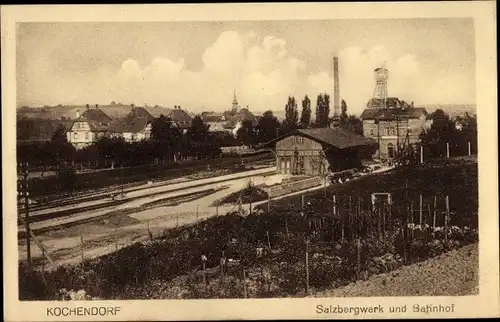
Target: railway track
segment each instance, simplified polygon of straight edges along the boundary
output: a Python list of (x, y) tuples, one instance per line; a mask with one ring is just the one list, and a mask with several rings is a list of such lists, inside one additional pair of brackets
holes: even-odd
[[(119, 200), (112, 200), (104, 201), (101, 203), (87, 206), (77, 207), (72, 207), (67, 209), (57, 210), (35, 214), (37, 213), (30, 214), (28, 223), (33, 223), (55, 219), (66, 217), (89, 211), (103, 210), (106, 208), (117, 206), (126, 203), (145, 198), (149, 198), (165, 194), (204, 186), (210, 184), (215, 184), (222, 183), (233, 180), (236, 178), (241, 178), (255, 175), (255, 173), (247, 174), (243, 173), (234, 173), (235, 177), (226, 177), (213, 182), (203, 182), (210, 178), (191, 180), (191, 182), (200, 181), (200, 183), (187, 186), (154, 192), (126, 198)], [(168, 184), (161, 185), (151, 186), (126, 192), (135, 192), (148, 189), (159, 188)], [(18, 225), (22, 225), (25, 221), (23, 212), (20, 210), (18, 213)], [(109, 198), (101, 195), (97, 200)], [(270, 170), (267, 172), (261, 172), (265, 174), (274, 170)]]
[[(101, 199), (109, 198), (113, 195), (116, 195), (118, 190), (122, 188), (124, 192), (133, 192), (181, 182), (188, 182), (197, 180), (199, 179), (181, 180), (180, 178), (165, 180), (159, 179), (149, 180), (153, 184), (148, 184), (148, 181), (142, 181), (126, 184), (122, 186), (116, 185), (89, 192), (85, 192), (74, 195), (73, 196), (48, 202), (43, 200), (45, 198), (34, 199), (38, 204), (30, 206), (30, 211), (39, 211), (52, 208), (60, 207), (86, 202), (95, 201)], [(254, 161), (248, 166), (253, 167), (271, 163), (269, 160), (257, 160), (259, 161)], [(230, 167), (223, 167), (214, 170), (229, 170), (237, 164), (231, 164)], [(18, 213), (24, 213), (24, 207), (20, 206), (18, 208)]]

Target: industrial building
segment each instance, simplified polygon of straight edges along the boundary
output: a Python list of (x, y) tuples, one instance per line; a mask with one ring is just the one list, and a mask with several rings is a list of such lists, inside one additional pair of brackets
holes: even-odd
[(413, 106), (413, 103), (409, 104), (394, 97), (388, 97), (387, 83), (388, 81), (388, 70), (384, 68), (378, 68), (374, 70), (376, 84), (372, 98), (368, 102), (360, 117), (363, 123), (363, 135), (377, 141), (379, 147), (373, 157), (378, 159), (391, 161), (400, 158), (409, 152), (419, 140), (420, 133), (430, 124), (427, 121), (427, 111), (423, 108)]
[(370, 159), (377, 147), (377, 141), (339, 128), (314, 128), (310, 129), (300, 129), (287, 134), (272, 141), (266, 145), (273, 146), (276, 158), (276, 163), (278, 172), (283, 174), (298, 175), (325, 176), (329, 173), (360, 167), (363, 159)]

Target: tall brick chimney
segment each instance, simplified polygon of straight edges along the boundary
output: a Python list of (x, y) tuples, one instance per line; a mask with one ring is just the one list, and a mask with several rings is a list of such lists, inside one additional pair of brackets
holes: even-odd
[(334, 117), (339, 117), (340, 115), (340, 99), (339, 84), (338, 63), (338, 57), (334, 57), (333, 60), (333, 68), (334, 88)]

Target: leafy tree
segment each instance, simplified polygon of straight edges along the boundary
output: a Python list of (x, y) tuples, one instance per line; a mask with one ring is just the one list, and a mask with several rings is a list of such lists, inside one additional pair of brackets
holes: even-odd
[(280, 123), (278, 119), (274, 116), (272, 111), (265, 111), (259, 121), (257, 127), (257, 141), (260, 143), (268, 142), (272, 140), (277, 137), (277, 132), (280, 127)]
[(50, 143), (47, 147), (49, 150), (53, 157), (53, 161), (57, 162), (61, 159), (67, 161), (74, 159), (75, 149), (71, 144), (67, 142), (66, 133), (66, 129), (60, 123), (56, 130), (53, 134)]
[(351, 115), (346, 118), (346, 120), (341, 122), (339, 126), (343, 129), (347, 131), (350, 131), (360, 135), (363, 135), (363, 125), (361, 120), (354, 115)]
[(57, 175), (57, 179), (61, 188), (66, 191), (68, 191), (70, 195), (72, 195), (74, 187), (75, 187), (76, 179), (76, 173), (74, 169), (72, 168), (61, 168), (63, 169), (58, 169), (56, 175)]
[(286, 105), (285, 106), (285, 119), (282, 124), (283, 126), (282, 128), (284, 133), (290, 132), (297, 129), (298, 125), (298, 114), (297, 105), (294, 97), (288, 97), (288, 101)]
[(300, 123), (301, 127), (305, 128), (309, 127), (310, 122), (311, 118), (311, 102), (308, 96), (306, 95), (302, 101), (302, 110), (300, 119)]
[(431, 127), (428, 129), (421, 132), (420, 137), (422, 144), (427, 145), (427, 150), (431, 157), (446, 156), (446, 142), (452, 145), (458, 142), (460, 138), (460, 132), (456, 129), (455, 124), (443, 110), (437, 109), (436, 111), (429, 115), (429, 117), (432, 121)]
[(320, 93), (317, 97), (316, 104), (316, 120), (314, 126), (317, 127), (321, 127), (322, 121), (324, 117), (324, 106), (323, 97)]
[(154, 156), (165, 161), (165, 156), (169, 159), (174, 159), (174, 155), (181, 150), (182, 138), (182, 134), (179, 129), (172, 126), (171, 118), (165, 116), (162, 114), (159, 118), (155, 119), (152, 124), (152, 128), (151, 135), (155, 147), (155, 151)]
[(251, 146), (255, 143), (255, 133), (253, 125), (253, 122), (250, 120), (243, 120), (242, 123), (241, 127), (238, 129), (236, 137), (240, 144)]
[(319, 94), (317, 98), (316, 113), (316, 118), (315, 127), (327, 127), (328, 125), (329, 115), (330, 109), (329, 104), (330, 106), (330, 98), (328, 94)]
[(191, 140), (195, 142), (205, 142), (205, 141), (209, 135), (209, 130), (208, 132), (209, 126), (203, 120), (199, 114), (192, 119), (192, 121), (191, 125), (186, 134), (189, 138)]
[[(184, 150), (191, 150), (189, 153), (190, 155), (195, 156), (199, 159), (203, 157), (204, 158), (217, 153), (216, 145), (211, 134), (208, 130), (210, 126), (204, 122), (200, 115), (196, 115), (193, 119), (190, 127), (187, 132), (185, 136), (190, 142), (190, 147), (184, 145)], [(185, 145), (188, 142), (184, 141)]]
[(116, 161), (122, 161), (128, 157), (125, 154), (126, 144), (123, 138), (115, 138), (101, 137), (95, 143), (97, 151), (98, 156), (102, 159), (107, 160), (111, 160), (111, 167), (114, 168)]
[(476, 115), (471, 116), (467, 113), (463, 116), (458, 116), (455, 121), (457, 127), (460, 135), (460, 139), (457, 145), (462, 148), (460, 149), (463, 154), (469, 153), (467, 152), (469, 142), (471, 147), (471, 153), (475, 153), (477, 150), (477, 122)]
[(324, 113), (324, 116), (323, 123), (326, 128), (329, 124), (328, 123), (330, 111), (330, 96), (327, 94), (323, 94)]
[(343, 101), (342, 99), (341, 104), (341, 109), (340, 122), (341, 124), (346, 123), (348, 122), (347, 107), (347, 105), (344, 99)]

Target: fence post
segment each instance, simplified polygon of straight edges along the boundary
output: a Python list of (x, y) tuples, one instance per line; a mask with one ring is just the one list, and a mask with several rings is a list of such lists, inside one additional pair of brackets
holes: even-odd
[(217, 203), (216, 208), (216, 216), (220, 215), (219, 214), (219, 206)]
[(345, 234), (345, 212), (344, 212), (340, 215), (341, 219), (341, 239), (342, 243), (344, 242)]
[(336, 216), (336, 196), (334, 195), (332, 196), (333, 208), (333, 215)]
[(468, 145), (468, 154), (470, 157), (471, 153), (471, 144), (469, 140)]
[(80, 239), (81, 243), (81, 262), (83, 266), (84, 260), (84, 239), (82, 235)]
[(419, 203), (419, 222), (420, 226), (422, 226), (423, 216), (423, 199), (422, 194), (420, 194)]
[(410, 222), (412, 225), (411, 231), (410, 232), (411, 240), (413, 240), (414, 234), (414, 212), (413, 201), (411, 201), (410, 210), (410, 216), (411, 214), (410, 220), (411, 220)]
[(306, 283), (305, 288), (306, 296), (310, 295), (309, 294), (309, 260), (308, 255), (309, 247), (309, 242), (306, 238), (306, 243), (305, 258), (306, 277)]
[(304, 194), (302, 194), (301, 197), (301, 215), (304, 215)]
[(149, 220), (145, 223), (147, 224), (148, 232), (149, 239), (153, 240), (153, 233), (152, 233), (150, 228), (149, 227)]
[(447, 242), (448, 236), (448, 228), (449, 210), (449, 196), (446, 196), (446, 206), (445, 223), (445, 242)]
[(206, 264), (204, 254), (202, 257), (203, 274), (203, 282), (205, 288), (206, 286)]
[(380, 203), (378, 203), (377, 206), (377, 231), (378, 237), (380, 240), (381, 236), (381, 210)]
[[(427, 220), (430, 220), (431, 212), (431, 205), (429, 201), (428, 206), (428, 214), (425, 220), (424, 221), (424, 225), (428, 227)], [(428, 231), (426, 231), (426, 240), (430, 239), (429, 238), (429, 234), (430, 235)]]
[(448, 143), (447, 141), (446, 146), (446, 152), (447, 158), (450, 158), (449, 141)]
[(287, 240), (289, 237), (289, 231), (287, 222), (287, 218), (285, 218), (285, 225)]
[(268, 244), (268, 248), (271, 250), (270, 240), (269, 233), (270, 232), (266, 231), (267, 240)]
[(437, 200), (437, 196), (435, 196), (434, 199), (433, 216), (433, 225), (432, 223), (433, 230), (436, 226), (436, 216)]
[(268, 195), (267, 208), (268, 214), (270, 211), (270, 195)]
[(353, 240), (353, 236), (352, 221), (352, 198), (353, 197), (349, 196), (348, 217), (348, 221), (350, 237), (350, 240)]
[(420, 145), (420, 163), (423, 164), (424, 162), (423, 146), (424, 145)]
[(357, 275), (357, 279), (361, 278), (360, 277), (361, 261), (361, 253), (360, 255), (361, 249), (361, 244), (359, 236), (357, 239), (357, 269), (356, 273)]
[(46, 263), (45, 258), (45, 249), (42, 248), (42, 272), (44, 275), (45, 271), (45, 267)]
[(388, 204), (388, 208), (389, 224), (390, 228), (392, 228), (392, 204), (391, 206), (392, 201), (389, 200)]

